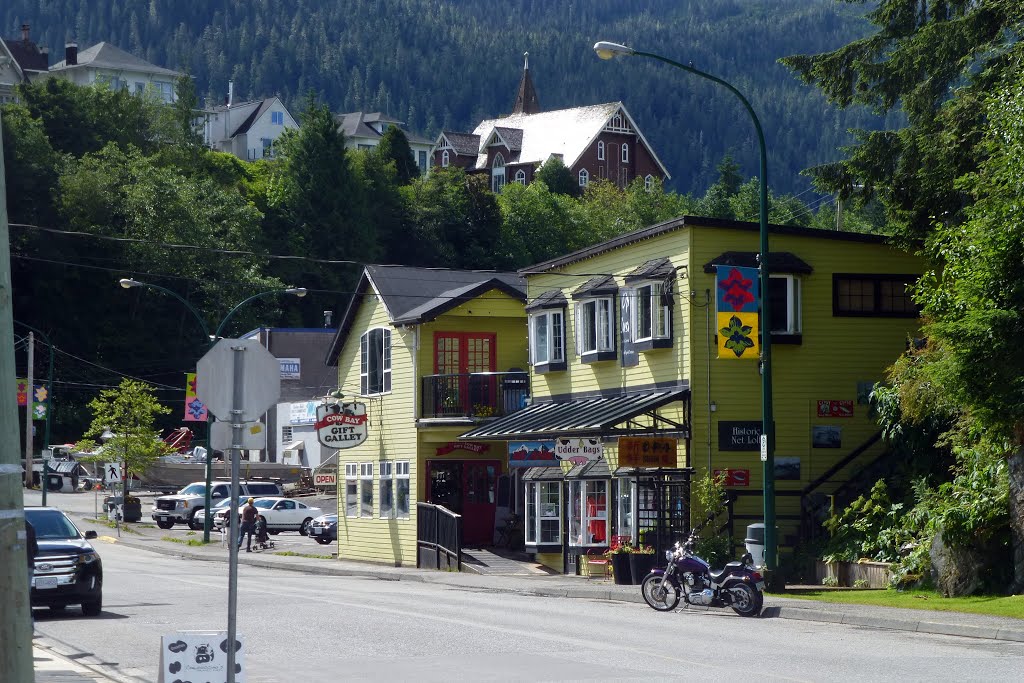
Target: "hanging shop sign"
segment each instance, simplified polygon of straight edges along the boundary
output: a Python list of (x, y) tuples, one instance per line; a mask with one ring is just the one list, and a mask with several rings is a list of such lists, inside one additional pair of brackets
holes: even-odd
[(853, 417), (854, 411), (854, 404), (853, 400), (817, 400), (817, 417), (833, 417), (846, 418)]
[(317, 407), (315, 427), (319, 443), (329, 448), (348, 449), (359, 445), (366, 441), (368, 430), (366, 403), (338, 403), (322, 404)]
[(634, 468), (674, 468), (678, 466), (677, 457), (677, 440), (669, 437), (618, 437), (618, 466)]
[(554, 441), (548, 440), (540, 441), (508, 441), (508, 463), (510, 468), (526, 467), (558, 466), (560, 462), (554, 453), (555, 446)]
[(560, 438), (555, 440), (555, 455), (559, 460), (568, 461), (574, 464), (584, 464), (589, 461), (599, 459), (603, 453), (603, 446), (601, 440), (597, 438)]

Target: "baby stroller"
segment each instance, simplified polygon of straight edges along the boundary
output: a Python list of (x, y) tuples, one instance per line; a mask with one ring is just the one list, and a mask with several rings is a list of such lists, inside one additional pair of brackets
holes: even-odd
[(276, 545), (270, 538), (267, 529), (266, 522), (262, 516), (256, 519), (254, 530), (255, 539), (254, 550), (259, 551), (272, 548)]

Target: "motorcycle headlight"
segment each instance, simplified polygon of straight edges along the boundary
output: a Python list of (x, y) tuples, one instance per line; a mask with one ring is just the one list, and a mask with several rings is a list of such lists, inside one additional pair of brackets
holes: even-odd
[(669, 550), (665, 552), (665, 556), (667, 561), (671, 562), (673, 558), (673, 551)]

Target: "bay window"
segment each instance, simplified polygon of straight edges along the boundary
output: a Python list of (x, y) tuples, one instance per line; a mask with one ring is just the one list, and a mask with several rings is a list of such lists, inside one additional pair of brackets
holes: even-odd
[(539, 482), (527, 482), (525, 486), (526, 509), (525, 514), (525, 542), (530, 545), (561, 544), (561, 481), (541, 481)]
[(648, 348), (663, 348), (671, 345), (672, 332), (671, 309), (669, 303), (669, 298), (664, 282), (650, 282), (637, 285), (635, 289), (634, 323), (634, 342), (649, 342)]
[(529, 343), (531, 364), (540, 372), (559, 369), (565, 370), (564, 309), (549, 309), (529, 315)]
[(575, 546), (608, 546), (608, 515), (607, 500), (608, 480), (571, 480), (569, 484), (569, 542)]
[(615, 323), (613, 298), (597, 298), (578, 302), (575, 306), (576, 352), (585, 360), (610, 360), (615, 358)]

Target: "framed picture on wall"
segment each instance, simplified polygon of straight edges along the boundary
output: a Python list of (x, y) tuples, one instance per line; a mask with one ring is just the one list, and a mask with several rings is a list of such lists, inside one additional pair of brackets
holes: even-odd
[(815, 448), (841, 448), (841, 427), (828, 425), (817, 425), (812, 427), (812, 446)]

